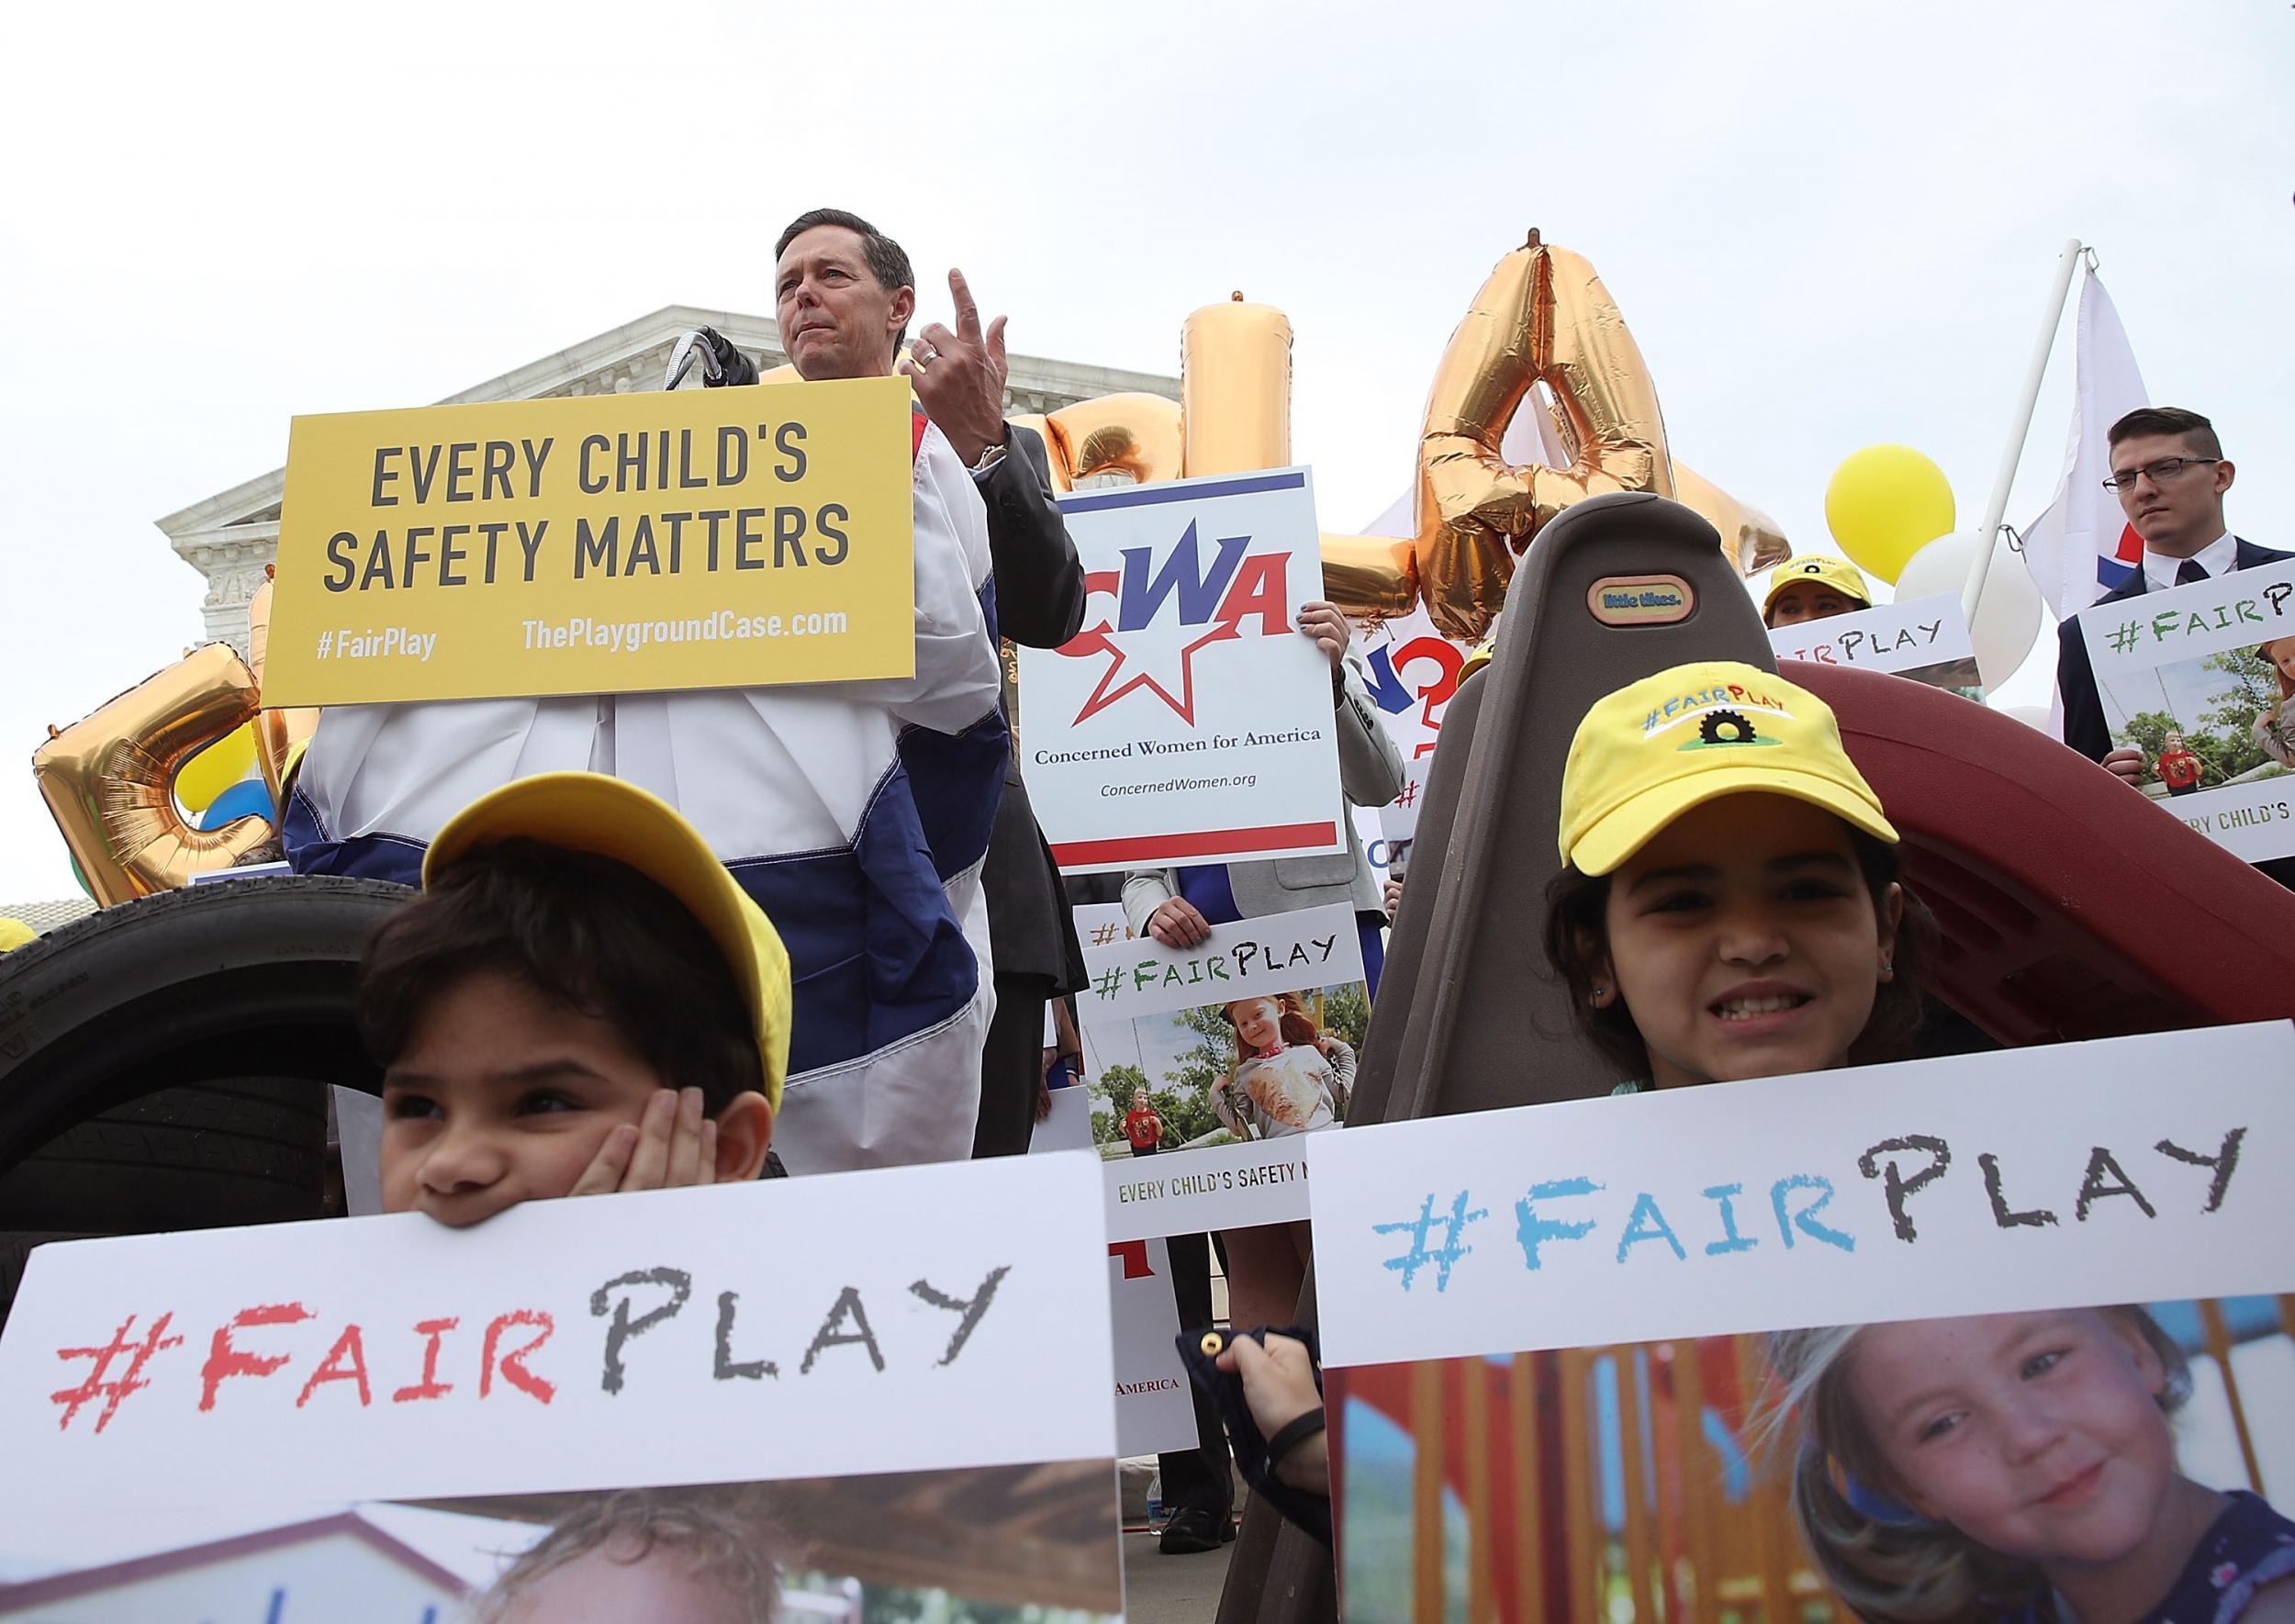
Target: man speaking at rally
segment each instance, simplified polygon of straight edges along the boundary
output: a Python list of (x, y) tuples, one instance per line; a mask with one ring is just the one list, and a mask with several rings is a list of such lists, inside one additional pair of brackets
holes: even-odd
[[(1001, 317), (984, 328), (962, 273), (949, 273), (957, 328), (926, 325), (901, 364), (924, 409), (972, 473), (985, 502), (993, 574), (991, 619), (997, 633), (1014, 644), (1056, 649), (1081, 629), (1085, 590), (1082, 566), (1053, 497), (1045, 446), (1033, 431), (1005, 422), (1002, 404), (1008, 371)], [(1029, 1148), (1046, 1060), (1045, 1021), (1048, 1002), (1084, 985), (1083, 961), (1057, 866), (1034, 816), (1014, 754), (1008, 755), (983, 871), (996, 1007), (983, 1058), (974, 1155), (1020, 1154)], [(914, 276), (907, 252), (863, 218), (824, 207), (801, 215), (783, 230), (777, 246), (776, 314), (780, 342), (798, 375), (808, 380), (859, 375), (854, 368), (882, 368), (875, 347), (847, 343), (834, 313), (844, 302), (885, 300), (904, 323), (915, 308)], [(721, 336), (703, 329), (718, 364), (711, 384), (746, 385), (758, 378), (754, 364)]]
[[(790, 1062), (774, 1145), (791, 1174), (964, 1158), (972, 1150), (982, 1055), (994, 1004), (981, 871), (1010, 749), (1002, 709), (986, 504), (969, 469), (984, 454), (962, 422), (954, 436), (920, 414), (911, 427), (915, 670), (910, 678), (630, 694), (352, 706), (323, 712), (284, 816), (286, 848), (295, 870), (416, 880), (429, 839), (463, 805), (508, 780), (564, 769), (603, 771), (653, 791), (683, 813), (774, 923), (789, 951), (794, 984)], [(858, 254), (823, 247), (836, 233), (812, 230), (784, 241), (776, 274), (783, 340), (809, 379), (889, 375), (913, 303), (912, 289), (882, 286)]]

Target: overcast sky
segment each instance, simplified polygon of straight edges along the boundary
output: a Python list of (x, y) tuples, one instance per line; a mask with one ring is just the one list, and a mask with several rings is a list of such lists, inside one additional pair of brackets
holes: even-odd
[[(411, 0), (397, 6), (18, 6), (9, 14), (0, 174), (0, 501), (10, 646), (0, 731), (0, 901), (72, 894), (69, 866), (28, 770), (38, 742), (182, 654), (200, 634), (201, 578), (173, 555), (153, 520), (281, 464), (292, 414), (426, 403), (673, 302), (767, 312), (770, 242), (788, 217), (823, 202), (858, 209), (903, 240), (919, 265), (926, 317), (946, 317), (945, 268), (961, 264), (1020, 353), (1173, 373), (1183, 316), (1237, 289), (1287, 310), (1296, 333), (1295, 455), (1314, 465), (1326, 529), (1356, 530), (1404, 487), (1431, 370), (1486, 270), (1532, 227), (1592, 259), (1654, 371), (1674, 454), (1818, 545), (1829, 473), (1861, 444), (1899, 440), (1937, 458), (1973, 524), (1990, 487), (2062, 241), (2091, 241), (2155, 398), (2212, 415), (2239, 469), (2233, 527), (2261, 542), (2295, 545), (2295, 475), (2274, 452), (2293, 444), (2295, 10), (2276, 0), (2167, 8), (2132, 3), (1436, 7), (1394, 4), (1090, 6), (500, 6)], [(2059, 474), (2070, 370), (2068, 321), (2008, 517), (2028, 521)]]

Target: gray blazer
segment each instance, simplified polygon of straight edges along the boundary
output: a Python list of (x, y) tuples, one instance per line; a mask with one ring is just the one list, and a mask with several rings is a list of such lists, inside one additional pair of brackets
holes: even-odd
[[(1350, 655), (1334, 677), (1334, 697), (1338, 756), (1343, 799), (1340, 822), (1349, 841), (1346, 853), (1228, 864), (1230, 884), (1240, 913), (1248, 918), (1326, 904), (1350, 903), (1357, 912), (1383, 913), (1383, 902), (1348, 806), (1380, 807), (1394, 802), (1405, 787), (1405, 765), (1367, 690), (1359, 663)], [(1132, 870), (1125, 875), (1122, 898), (1132, 930), (1145, 935), (1147, 919), (1162, 902), (1178, 894), (1177, 873), (1171, 868)]]

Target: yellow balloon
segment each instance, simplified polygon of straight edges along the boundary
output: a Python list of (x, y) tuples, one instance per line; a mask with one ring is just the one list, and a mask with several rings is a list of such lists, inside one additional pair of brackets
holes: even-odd
[(1826, 491), (1825, 509), (1828, 526), (1845, 554), (1867, 574), (1893, 584), (1908, 560), (1926, 543), (1954, 531), (1956, 514), (1951, 486), (1940, 467), (1922, 453), (1899, 444), (1876, 444), (1853, 453), (1835, 471)]
[(205, 812), (230, 786), (242, 778), (253, 765), (255, 742), (252, 724), (244, 722), (190, 758), (178, 772), (173, 788), (176, 799), (189, 812)]
[(38, 934), (23, 921), (11, 916), (0, 916), (0, 954), (10, 952), (37, 939)]

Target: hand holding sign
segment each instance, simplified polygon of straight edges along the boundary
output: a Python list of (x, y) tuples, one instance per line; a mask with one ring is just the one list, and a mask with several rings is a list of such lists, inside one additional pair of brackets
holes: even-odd
[(1352, 635), (1352, 629), (1339, 608), (1327, 601), (1315, 600), (1302, 604), (1296, 622), (1301, 633), (1315, 642), (1335, 671), (1340, 667)]
[(975, 464), (989, 446), (1005, 443), (1009, 431), (1003, 417), (1003, 398), (1008, 368), (1003, 339), (1006, 319), (999, 315), (983, 333), (978, 308), (960, 270), (951, 269), (948, 279), (957, 323), (955, 333), (937, 322), (924, 326), (900, 365), (900, 372), (910, 378), (924, 409), (968, 465)]
[(1208, 938), (1209, 925), (1203, 915), (1190, 902), (1180, 897), (1170, 897), (1158, 906), (1148, 921), (1148, 933), (1155, 941), (1168, 947), (1183, 948), (1198, 946)]

